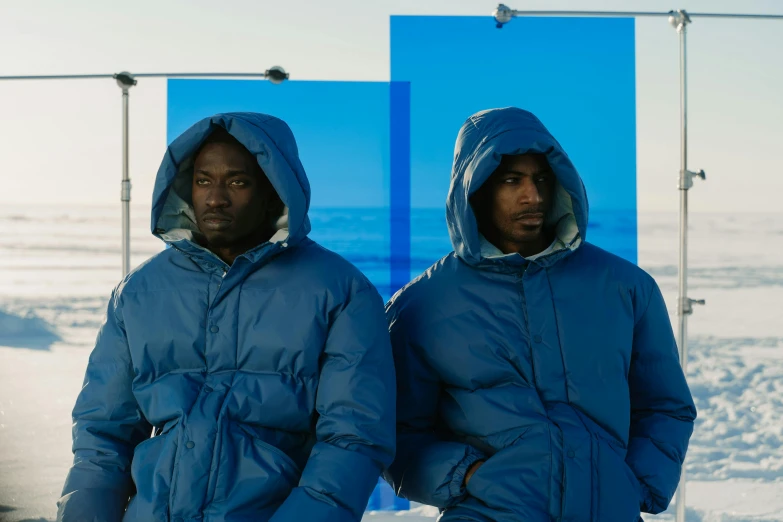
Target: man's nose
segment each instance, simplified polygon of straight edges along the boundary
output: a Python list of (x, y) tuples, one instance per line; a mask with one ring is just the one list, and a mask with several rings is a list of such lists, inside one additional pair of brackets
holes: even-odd
[(520, 202), (529, 205), (539, 205), (543, 202), (537, 186), (535, 182), (531, 176), (524, 176), (521, 182), (520, 191)]
[(211, 208), (223, 208), (229, 206), (230, 202), (226, 188), (221, 184), (216, 184), (210, 188), (205, 201), (206, 205)]

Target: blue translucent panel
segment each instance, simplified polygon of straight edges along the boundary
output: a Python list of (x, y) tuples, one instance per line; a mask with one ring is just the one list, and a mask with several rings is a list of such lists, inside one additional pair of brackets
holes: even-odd
[(410, 502), (406, 499), (396, 497), (392, 488), (383, 479), (379, 479), (379, 481), (369, 500), (367, 508), (368, 511), (402, 511), (410, 509)]
[(477, 111), (494, 107), (515, 106), (530, 110), (538, 116), (561, 143), (581, 173), (589, 195), (591, 216), (588, 240), (636, 263), (637, 257), (635, 70), (634, 25), (633, 19), (570, 18), (517, 18), (499, 30), (491, 17), (392, 16), (391, 21), (391, 80), (410, 82), (411, 230), (412, 273), (416, 275), (451, 249), (443, 217), (456, 135), (465, 118)]
[(169, 80), (168, 85), (168, 136), (169, 143), (196, 121), (216, 113), (238, 111), (250, 111), (272, 114), (286, 121), (296, 136), (302, 161), (310, 181), (312, 192), (311, 212), (312, 238), (350, 260), (366, 274), (386, 298), (409, 280), (409, 154), (408, 119), (409, 85), (405, 83), (365, 82), (287, 82), (278, 86), (265, 81), (237, 80)]
[[(309, 178), (312, 192), (310, 218), (313, 226), (310, 237), (347, 258), (368, 276), (386, 299), (407, 281), (410, 270), (410, 162), (409, 113), (410, 85), (405, 82), (291, 82), (275, 85), (262, 81), (232, 80), (169, 80), (168, 85), (168, 117), (167, 138), (169, 143), (195, 122), (217, 113), (239, 111), (261, 112), (274, 115), (287, 122), (297, 139), (301, 159)], [(390, 487), (380, 480), (369, 501), (368, 510), (406, 510), (410, 502), (395, 497)]]

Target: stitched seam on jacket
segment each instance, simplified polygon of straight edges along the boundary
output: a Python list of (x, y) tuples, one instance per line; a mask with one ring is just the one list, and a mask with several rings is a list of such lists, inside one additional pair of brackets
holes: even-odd
[(640, 315), (638, 320), (634, 322), (634, 330), (642, 320), (646, 314), (648, 310), (652, 300), (652, 298), (655, 292), (655, 288), (651, 288), (650, 294), (648, 297), (648, 299), (644, 309), (644, 312)]
[(563, 370), (563, 378), (565, 385), (566, 398), (569, 405), (571, 404), (569, 389), (569, 382), (566, 368), (565, 357), (563, 350), (563, 346), (561, 338), (561, 329), (555, 305), (554, 304), (554, 294), (549, 276), (548, 270), (544, 269), (543, 272), (546, 277), (546, 281), (550, 292), (553, 315), (555, 323), (555, 328), (557, 335), (558, 346), (561, 358), (561, 362)]
[[(522, 303), (523, 314), (527, 338), (527, 344), (530, 350), (531, 364), (533, 371), (533, 386), (544, 409), (545, 414), (547, 418), (547, 422), (549, 453), (550, 464), (549, 468), (548, 487), (547, 498), (552, 499), (552, 477), (554, 466), (554, 462), (552, 442), (552, 427), (554, 423), (550, 417), (537, 385), (538, 378), (532, 344), (530, 337), (530, 329), (527, 308), (527, 303), (524, 288), (524, 272), (522, 278), (516, 281), (519, 288), (519, 293)], [(562, 436), (562, 430), (557, 426), (558, 429)]]
[[(228, 398), (231, 392), (237, 373), (234, 373), (230, 384), (224, 397), (215, 422), (216, 426), (216, 436), (215, 443), (213, 447), (212, 458), (212, 462), (210, 466), (210, 475), (207, 479), (208, 486), (212, 474), (215, 473), (215, 485), (210, 499), (205, 502), (205, 507), (214, 501), (217, 490), (217, 482), (222, 460), (220, 456), (224, 442), (223, 424), (228, 422), (225, 411), (229, 402)], [(228, 430), (229, 426), (226, 424), (225, 428)]]

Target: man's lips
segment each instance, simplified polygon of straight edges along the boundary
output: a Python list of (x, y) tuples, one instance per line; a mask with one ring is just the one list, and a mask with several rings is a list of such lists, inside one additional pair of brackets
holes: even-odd
[(520, 214), (515, 217), (515, 221), (522, 223), (527, 225), (536, 226), (543, 224), (544, 218), (544, 213), (525, 213), (524, 214)]
[(205, 227), (211, 230), (221, 230), (229, 227), (231, 223), (231, 218), (221, 215), (208, 215), (203, 217), (202, 221)]
[(205, 222), (214, 222), (231, 221), (231, 218), (227, 216), (223, 215), (209, 214), (211, 215), (206, 215), (201, 219)]

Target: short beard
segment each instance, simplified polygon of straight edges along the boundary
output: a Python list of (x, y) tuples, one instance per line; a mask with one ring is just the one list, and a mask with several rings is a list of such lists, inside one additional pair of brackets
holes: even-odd
[(207, 236), (202, 233), (201, 237), (202, 237), (204, 245), (210, 248), (225, 248), (230, 246), (237, 241), (232, 241), (228, 238), (220, 234), (210, 237)]

